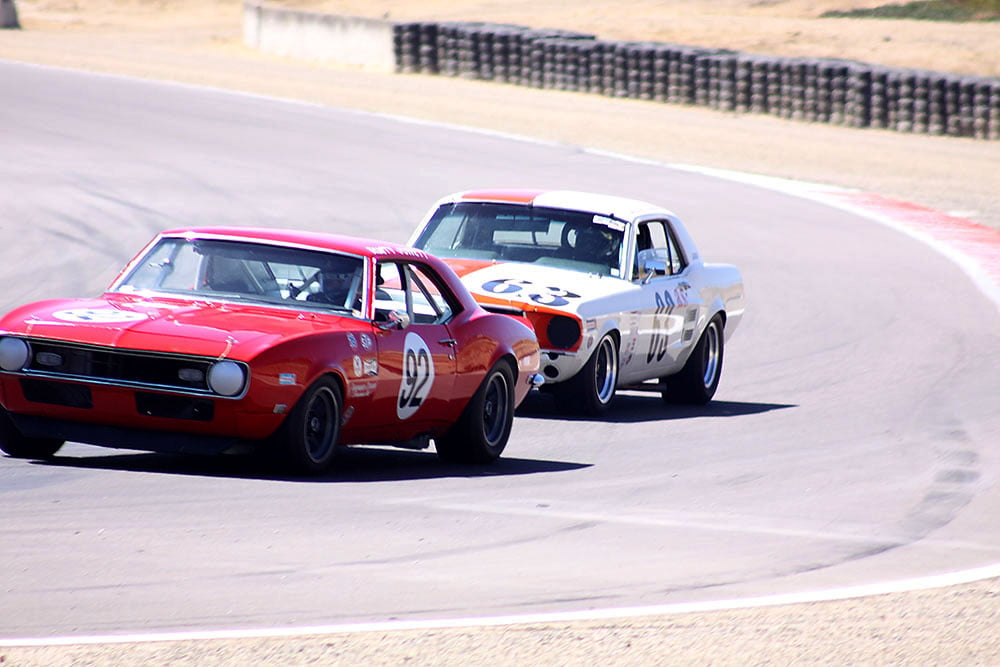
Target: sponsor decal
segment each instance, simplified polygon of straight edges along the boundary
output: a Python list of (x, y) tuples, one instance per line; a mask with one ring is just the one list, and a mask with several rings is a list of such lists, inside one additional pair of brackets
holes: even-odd
[(363, 376), (363, 366), (361, 357), (357, 355), (354, 355), (353, 360), (353, 369), (355, 377), (359, 378)]
[(622, 366), (629, 366), (633, 360), (637, 341), (637, 336), (632, 336), (627, 339), (627, 343), (623, 346), (622, 355)]
[(686, 282), (682, 282), (673, 290), (673, 300), (675, 305), (690, 305), (690, 299), (688, 293), (691, 289), (691, 285)]
[(370, 396), (374, 394), (378, 383), (374, 380), (366, 380), (366, 381), (350, 383), (348, 390), (348, 396), (351, 398), (361, 398)]
[(397, 415), (400, 420), (407, 419), (415, 414), (428, 396), (433, 385), (435, 375), (432, 356), (426, 342), (416, 333), (408, 332), (404, 341), (403, 376), (401, 381), (397, 403)]
[(370, 253), (377, 256), (384, 255), (399, 255), (418, 258), (426, 258), (427, 254), (423, 251), (412, 248), (404, 247), (378, 246), (370, 246), (366, 248)]
[[(484, 291), (492, 294), (509, 295), (518, 295), (540, 304), (550, 306), (563, 306), (568, 304), (571, 299), (580, 299), (580, 295), (559, 287), (535, 285), (530, 281), (511, 278), (490, 280), (481, 286)], [(521, 295), (521, 291), (526, 293)]]
[(638, 311), (630, 311), (627, 315), (627, 330), (626, 339), (622, 347), (622, 364), (626, 366), (630, 365), (634, 358), (638, 340), (638, 332), (641, 320), (640, 315)]
[(622, 232), (626, 229), (626, 225), (624, 222), (603, 216), (596, 215), (592, 218), (594, 223), (602, 225), (610, 229), (618, 232)]
[(141, 313), (110, 308), (93, 309), (89, 308), (81, 308), (58, 311), (53, 313), (54, 318), (62, 321), (84, 323), (108, 323), (131, 322), (146, 319), (146, 315)]
[(295, 385), (297, 378), (296, 374), (292, 373), (280, 373), (279, 376), (279, 385)]
[(349, 345), (352, 349), (356, 349), (358, 344), (356, 336), (352, 333), (347, 333), (347, 340)]
[(363, 359), (363, 370), (365, 375), (370, 376), (378, 376), (378, 362), (377, 358), (372, 357)]
[(360, 334), (360, 340), (361, 346), (363, 350), (368, 351), (373, 348), (373, 342), (371, 337), (367, 334)]

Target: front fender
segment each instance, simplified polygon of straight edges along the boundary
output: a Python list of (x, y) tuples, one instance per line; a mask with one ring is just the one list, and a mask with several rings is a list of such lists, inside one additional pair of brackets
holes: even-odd
[(350, 378), (354, 377), (353, 369), (355, 352), (349, 346), (344, 333), (329, 333), (284, 342), (266, 350), (250, 361), (251, 383), (242, 407), (247, 412), (285, 415), (291, 409), (308, 387), (322, 377), (333, 374), (347, 393)]
[[(584, 320), (583, 325), (584, 330), (583, 339), (581, 346), (581, 354), (584, 359), (589, 359), (591, 355), (596, 348), (597, 344), (605, 335), (612, 334), (616, 342), (616, 346), (620, 346), (622, 335), (622, 329), (620, 319), (620, 314), (616, 313), (613, 315), (598, 319)], [(592, 321), (592, 325), (587, 323)]]

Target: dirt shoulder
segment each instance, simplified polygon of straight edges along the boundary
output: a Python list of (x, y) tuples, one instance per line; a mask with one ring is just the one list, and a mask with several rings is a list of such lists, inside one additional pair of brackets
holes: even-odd
[[(855, 129), (788, 121), (765, 115), (723, 113), (705, 109), (422, 75), (395, 75), (285, 60), (256, 53), (242, 45), (240, 0), (88, 0), (18, 0), (23, 31), (0, 31), (0, 58), (223, 87), (338, 106), (459, 124), (617, 152), (669, 163), (697, 164), (875, 191), (1000, 228), (1000, 142)], [(406, 5), (407, 10), (387, 9), (391, 17), (412, 18), (413, 6), (428, 3), (428, 18), (455, 18), (437, 9), (442, 0), (409, 3), (372, 0), (370, 14), (382, 5)], [(544, 0), (524, 24), (543, 25), (557, 17), (551, 9), (569, 1)], [(587, 24), (585, 8), (609, 3), (583, 2), (574, 28), (595, 27), (602, 10)], [(298, 0), (300, 5), (357, 9), (360, 3)], [(509, 15), (495, 6), (485, 19), (502, 21)], [(751, 5), (751, 1), (725, 0), (720, 5)], [(677, 7), (691, 7), (694, 0), (675, 0)], [(790, 0), (791, 5), (824, 4)]]
[(909, 20), (820, 18), (825, 11), (867, 8), (889, 3), (884, 0), (631, 0), (624, 12), (621, 0), (511, 0), (501, 3), (490, 0), (418, 0), (272, 0), (270, 4), (350, 15), (391, 18), (400, 21), (484, 21), (576, 30), (597, 35), (601, 40), (650, 41), (731, 49), (766, 55), (845, 58), (891, 66), (945, 71), (1000, 77), (1000, 21), (956, 23)]

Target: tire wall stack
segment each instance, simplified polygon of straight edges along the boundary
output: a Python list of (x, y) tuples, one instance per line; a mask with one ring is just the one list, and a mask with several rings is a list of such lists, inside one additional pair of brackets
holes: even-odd
[[(244, 0), (243, 40), (247, 46), (284, 56), (325, 61), (387, 71), (439, 75), (674, 104), (695, 105), (732, 113), (762, 113), (800, 121), (982, 139), (1000, 140), (1000, 79), (896, 68), (845, 60), (773, 57), (728, 50), (648, 42), (601, 41), (594, 35), (561, 30), (540, 30), (518, 25), (469, 22), (423, 22), (397, 23), (273, 7), (255, 0)], [(13, 0), (0, 0), (0, 7), (13, 6)]]
[(393, 25), (396, 71), (441, 75), (676, 104), (697, 105), (728, 112), (769, 114), (792, 120), (994, 140), (1000, 139), (1000, 79), (881, 66), (848, 60), (775, 57), (733, 51), (660, 43), (603, 41), (593, 35), (557, 30), (540, 30), (506, 24), (414, 22)]

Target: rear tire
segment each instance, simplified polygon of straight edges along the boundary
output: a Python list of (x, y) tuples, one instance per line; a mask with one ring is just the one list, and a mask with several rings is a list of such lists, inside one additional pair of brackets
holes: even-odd
[(335, 455), (340, 435), (343, 406), (342, 393), (337, 382), (330, 378), (322, 378), (310, 387), (296, 404), (278, 432), (276, 440), (285, 460), (295, 471), (312, 474), (322, 472), (329, 468)]
[(52, 458), (55, 454), (64, 444), (63, 440), (47, 438), (32, 438), (24, 436), (17, 428), (6, 409), (0, 407), (0, 450), (12, 458), (36, 459), (43, 460)]
[(606, 412), (615, 398), (619, 367), (617, 343), (613, 335), (608, 334), (602, 337), (591, 357), (577, 375), (566, 382), (553, 387), (557, 405), (562, 412), (598, 416)]
[(444, 461), (464, 463), (489, 463), (496, 460), (505, 448), (511, 431), (514, 412), (514, 387), (513, 372), (507, 363), (499, 362), (490, 371), (464, 410), (458, 421), (443, 435), (435, 440), (435, 446), (439, 457)]
[(724, 335), (722, 318), (717, 314), (709, 323), (682, 370), (677, 374), (661, 379), (665, 386), (662, 392), (663, 400), (668, 403), (678, 403), (696, 405), (704, 405), (712, 399), (717, 389), (721, 377), (724, 353)]

